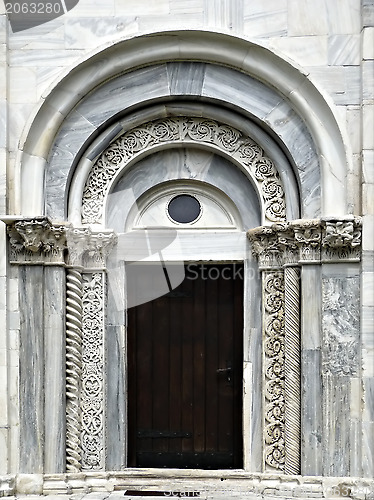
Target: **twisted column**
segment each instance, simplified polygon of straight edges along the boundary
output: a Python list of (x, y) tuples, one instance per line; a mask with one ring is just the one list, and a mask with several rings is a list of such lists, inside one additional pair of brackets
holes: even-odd
[(285, 270), (285, 474), (300, 474), (300, 450), (301, 428), (301, 387), (300, 382), (301, 372), (300, 367), (301, 363), (300, 348), (300, 270), (296, 267), (286, 267)]
[(67, 313), (66, 334), (66, 448), (67, 472), (77, 472), (81, 471), (82, 452), (81, 447), (80, 385), (82, 370), (82, 293), (83, 288), (82, 281), (82, 276), (80, 272), (70, 268), (67, 273), (67, 304), (66, 309)]

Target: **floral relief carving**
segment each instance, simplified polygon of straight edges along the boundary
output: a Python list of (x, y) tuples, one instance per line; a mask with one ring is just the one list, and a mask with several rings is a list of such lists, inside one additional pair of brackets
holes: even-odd
[(265, 218), (272, 222), (285, 220), (285, 197), (283, 187), (278, 173), (273, 163), (259, 146), (239, 131), (227, 125), (221, 124), (213, 120), (187, 117), (174, 117), (147, 123), (126, 133), (109, 146), (95, 163), (87, 179), (83, 194), (82, 207), (82, 220), (84, 224), (102, 223), (103, 205), (111, 181), (117, 173), (140, 152), (157, 145), (179, 141), (204, 143), (212, 145), (228, 153), (245, 167), (257, 181), (264, 205)]
[(264, 277), (264, 352), (265, 374), (265, 416), (264, 439), (265, 447), (264, 458), (267, 468), (280, 470), (284, 471), (285, 457), (284, 420), (284, 408), (285, 404), (284, 391), (284, 330), (285, 326), (284, 309), (284, 278), (283, 271), (266, 273)]
[(82, 470), (102, 470), (105, 466), (105, 434), (104, 388), (105, 384), (104, 373), (105, 361), (104, 332), (105, 284), (105, 276), (103, 272), (83, 274), (83, 294), (82, 301), (83, 307), (82, 330), (82, 367), (81, 404), (81, 424)]
[(261, 268), (276, 268), (285, 264), (308, 262), (337, 261), (359, 261), (361, 249), (361, 219), (357, 217), (350, 217), (349, 219), (317, 220), (298, 220), (290, 222), (275, 223), (270, 226), (262, 226), (248, 231), (248, 236), (252, 244), (252, 251), (258, 259)]
[(60, 264), (64, 262), (64, 254), (66, 247), (66, 230), (68, 226), (64, 224), (54, 224), (45, 217), (41, 217), (31, 219), (19, 220), (7, 226), (7, 230), (10, 243), (10, 261), (13, 263), (20, 263), (25, 262), (33, 263), (42, 261)]
[(358, 374), (359, 360), (359, 341), (357, 333), (359, 331), (360, 289), (359, 278), (344, 278), (332, 277), (323, 279), (323, 350), (322, 348), (324, 372), (333, 375), (353, 376)]

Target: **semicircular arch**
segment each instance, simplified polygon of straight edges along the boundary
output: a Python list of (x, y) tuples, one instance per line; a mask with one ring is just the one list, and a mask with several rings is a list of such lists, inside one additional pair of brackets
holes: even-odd
[[(297, 173), (305, 187), (302, 197), (309, 193), (317, 194), (322, 178), (322, 202), (319, 207), (314, 206), (312, 211), (303, 211), (302, 216), (309, 217), (319, 215), (319, 209), (325, 214), (342, 214), (346, 212), (345, 177), (347, 159), (342, 134), (333, 112), (326, 99), (311, 82), (306, 74), (269, 50), (254, 43), (231, 36), (209, 32), (167, 32), (138, 37), (120, 42), (89, 58), (68, 74), (44, 100), (25, 136), (21, 167), (21, 184), (26, 191), (32, 178), (39, 186), (32, 196), (22, 196), (23, 204), (22, 213), (36, 215), (49, 211), (43, 205), (49, 203), (43, 188), (46, 171), (58, 154), (58, 147), (62, 138), (61, 133), (70, 118), (74, 120), (76, 130), (89, 129), (88, 137), (96, 132), (105, 121), (105, 116), (100, 124), (88, 120), (79, 106), (92, 105), (94, 101), (89, 102), (90, 97), (99, 95), (95, 92), (103, 82), (109, 83), (132, 74), (136, 68), (148, 69), (157, 63), (163, 67), (164, 74), (168, 72), (168, 64), (174, 61), (194, 61), (219, 67), (220, 71), (235, 72), (238, 89), (243, 78), (264, 86), (268, 91), (267, 95), (278, 96), (278, 101), (270, 114), (268, 109), (262, 117), (260, 108), (255, 118), (270, 130), (289, 151), (295, 160), (296, 148), (288, 149), (288, 145), (301, 137), (307, 138), (309, 156), (300, 166), (296, 157)], [(220, 99), (218, 90), (209, 86), (204, 74), (202, 86), (205, 93), (204, 99)], [(173, 90), (161, 98), (170, 100), (175, 95), (181, 95), (177, 80)], [(59, 179), (51, 177), (46, 176), (57, 195)], [(305, 127), (301, 132), (299, 127), (287, 128), (292, 116), (299, 124)], [(42, 138), (40, 134), (41, 126), (47, 119), (49, 125)], [(252, 103), (247, 113), (256, 113), (256, 104)], [(65, 175), (65, 186), (72, 174), (69, 170)], [(63, 219), (64, 215), (51, 213), (52, 217)], [(192, 96), (199, 95), (193, 88), (188, 92)], [(316, 166), (321, 168), (321, 177), (316, 174)], [(219, 84), (223, 89), (225, 79), (219, 79)], [(73, 163), (74, 151), (71, 151), (70, 167)], [(245, 103), (238, 102), (238, 106), (245, 108)], [(211, 82), (217, 81), (216, 76), (211, 76)], [(330, 200), (330, 192), (334, 192), (334, 199)], [(168, 88), (172, 78), (169, 73)], [(153, 81), (154, 88), (158, 87), (157, 82)], [(264, 98), (256, 102), (264, 104)], [(223, 101), (227, 95), (221, 95)], [(84, 133), (78, 143), (84, 138)]]

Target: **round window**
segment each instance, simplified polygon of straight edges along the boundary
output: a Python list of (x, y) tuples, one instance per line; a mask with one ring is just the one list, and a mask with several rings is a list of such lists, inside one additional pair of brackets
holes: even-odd
[(168, 205), (168, 213), (171, 219), (179, 223), (190, 223), (196, 220), (200, 216), (201, 212), (201, 206), (198, 200), (193, 196), (185, 194), (181, 194), (176, 196), (172, 198)]

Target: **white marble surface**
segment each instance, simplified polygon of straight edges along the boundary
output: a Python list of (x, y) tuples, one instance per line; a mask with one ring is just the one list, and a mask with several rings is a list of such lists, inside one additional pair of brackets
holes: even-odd
[[(371, 150), (371, 154), (373, 154), (374, 146), (374, 132), (373, 134), (374, 126), (374, 104), (368, 104), (363, 107), (363, 135), (362, 142), (363, 142), (362, 146), (364, 150)], [(373, 174), (374, 176), (374, 169)]]
[(363, 40), (362, 53), (363, 59), (374, 59), (374, 27), (368, 27), (363, 29)]
[(338, 66), (342, 65), (359, 65), (361, 57), (360, 50), (361, 52), (361, 36), (357, 34), (355, 35), (333, 35), (328, 38), (328, 65), (334, 65)]
[(328, 39), (327, 35), (323, 35), (319, 36), (301, 36), (272, 38), (269, 45), (270, 48), (280, 52), (284, 57), (289, 59), (304, 67), (323, 66), (327, 65), (328, 55)]
[(251, 37), (256, 37), (264, 39), (270, 37), (284, 36), (287, 34), (288, 22), (287, 0), (270, 0), (266, 2), (252, 2), (244, 1), (243, 9), (244, 13), (244, 32)]

